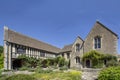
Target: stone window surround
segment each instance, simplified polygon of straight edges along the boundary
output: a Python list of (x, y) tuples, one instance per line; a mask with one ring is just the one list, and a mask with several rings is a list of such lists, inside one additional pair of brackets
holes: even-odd
[[(102, 36), (98, 35), (94, 37), (93, 40), (93, 50), (100, 49), (102, 48)], [(100, 38), (100, 48), (98, 48), (98, 41), (97, 44), (97, 48), (95, 48), (95, 38)]]
[(82, 46), (78, 43), (76, 43), (75, 47), (75, 51), (78, 52), (80, 52), (80, 46)]

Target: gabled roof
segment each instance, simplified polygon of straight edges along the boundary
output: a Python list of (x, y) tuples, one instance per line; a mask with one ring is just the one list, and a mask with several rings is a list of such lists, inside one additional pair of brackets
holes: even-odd
[[(67, 45), (64, 46), (60, 52), (65, 52), (72, 51), (72, 47), (76, 41), (78, 39), (82, 40), (84, 43), (84, 40), (79, 36), (78, 35), (74, 43), (73, 41), (73, 44)], [(83, 45), (83, 44), (82, 43), (82, 45)]]
[(84, 40), (79, 36), (77, 38), (81, 39), (84, 43)]
[(73, 44), (69, 44), (71, 45), (65, 45), (64, 48), (59, 52), (67, 52), (72, 50), (72, 48)]
[(59, 52), (61, 49), (46, 43), (41, 41), (39, 41), (30, 37), (26, 36), (16, 32), (9, 29), (7, 29), (7, 33), (5, 30), (5, 34), (7, 34), (5, 37), (7, 36), (7, 38), (5, 38), (6, 41), (10, 41), (9, 42), (18, 44), (30, 47), (42, 50), (54, 53), (59, 53)]
[[(60, 52), (67, 52), (72, 50), (72, 47), (75, 42), (74, 43), (69, 45), (65, 45)], [(79, 35), (76, 39), (79, 39), (83, 41), (84, 43), (84, 41)], [(77, 40), (75, 40), (75, 41), (76, 41)], [(83, 44), (82, 43), (82, 45), (83, 45)]]
[(118, 35), (108, 28), (104, 25), (98, 21), (95, 22), (99, 24), (100, 24), (100, 25), (109, 31), (113, 34), (119, 39)]

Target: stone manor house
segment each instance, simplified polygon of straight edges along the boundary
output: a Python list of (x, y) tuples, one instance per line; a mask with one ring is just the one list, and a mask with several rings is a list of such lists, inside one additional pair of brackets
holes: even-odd
[(20, 67), (21, 65), (21, 60), (17, 59), (19, 55), (24, 54), (27, 56), (31, 57), (47, 59), (45, 58), (54, 58), (58, 56), (62, 56), (63, 57), (67, 60), (69, 60), (70, 64), (70, 69), (71, 67), (82, 68), (83, 66), (86, 67), (91, 67), (91, 63), (90, 60), (86, 60), (84, 66), (82, 63), (82, 59), (81, 59), (84, 53), (88, 52), (92, 50), (95, 50), (103, 53), (117, 55), (117, 47), (118, 35), (109, 29), (101, 23), (97, 21), (96, 22), (94, 26), (91, 30), (87, 36), (85, 40), (78, 36), (73, 43), (69, 45), (65, 45), (62, 49), (56, 47), (49, 44), (32, 38), (21, 34), (17, 32), (13, 31), (9, 29), (7, 28), (9, 27), (4, 27), (4, 68), (10, 70), (15, 68), (16, 67)]

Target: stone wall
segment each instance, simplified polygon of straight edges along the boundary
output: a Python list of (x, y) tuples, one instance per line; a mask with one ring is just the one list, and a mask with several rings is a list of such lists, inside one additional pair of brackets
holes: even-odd
[[(117, 54), (117, 41), (118, 37), (113, 33), (105, 27), (99, 23), (97, 22), (93, 28), (90, 32), (85, 40), (84, 49), (85, 52), (88, 52), (92, 50), (96, 50), (103, 53), (116, 54)], [(101, 48), (99, 49), (94, 49), (94, 39), (96, 36), (100, 36), (101, 38)]]

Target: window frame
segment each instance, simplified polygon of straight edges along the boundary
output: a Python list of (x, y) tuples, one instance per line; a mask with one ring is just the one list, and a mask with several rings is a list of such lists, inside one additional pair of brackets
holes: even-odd
[(78, 43), (75, 45), (75, 50), (76, 52), (80, 52), (81, 45)]
[(101, 49), (102, 47), (102, 40), (101, 36), (98, 36), (94, 37), (94, 47), (93, 45), (94, 49)]
[(16, 48), (17, 55), (18, 54), (26, 54), (26, 49), (24, 47), (20, 47), (20, 46)]
[(46, 57), (45, 52), (40, 52), (40, 57), (45, 57), (45, 55)]
[(76, 64), (80, 64), (80, 57), (77, 56), (75, 59), (76, 60)]

